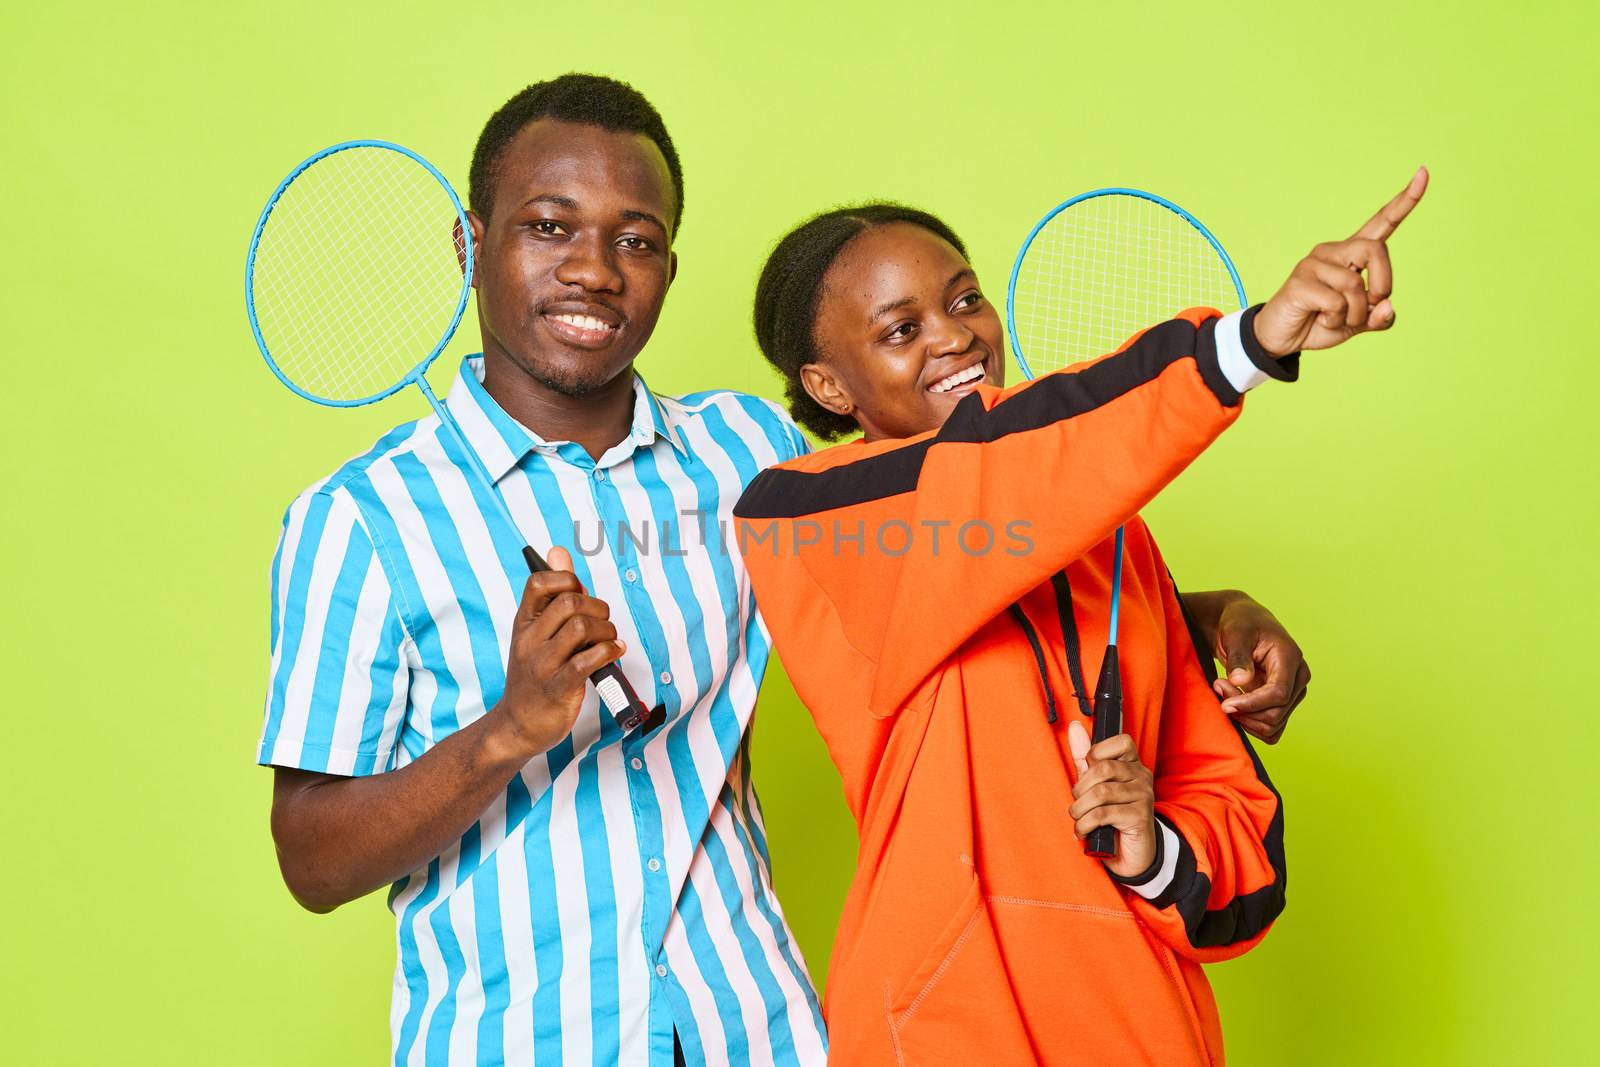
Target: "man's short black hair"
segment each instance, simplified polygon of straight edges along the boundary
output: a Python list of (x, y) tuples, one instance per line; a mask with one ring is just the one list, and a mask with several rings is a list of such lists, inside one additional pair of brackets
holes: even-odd
[(681, 227), (684, 199), (680, 161), (660, 115), (644, 96), (628, 84), (604, 76), (570, 73), (529, 86), (511, 98), (490, 118), (477, 141), (469, 175), (469, 202), (471, 209), (487, 220), (493, 205), (497, 165), (507, 145), (530, 123), (543, 118), (599, 127), (608, 131), (642, 134), (654, 142), (665, 158), (675, 193), (673, 234)]
[(800, 368), (821, 358), (814, 331), (825, 274), (851, 241), (865, 232), (897, 222), (918, 226), (951, 244), (965, 259), (966, 246), (948, 225), (930, 213), (892, 202), (876, 202), (834, 209), (815, 216), (795, 228), (777, 244), (763, 268), (757, 286), (753, 316), (757, 342), (764, 356), (783, 376), (790, 413), (797, 422), (824, 440), (835, 440), (860, 429), (852, 417), (827, 410), (806, 392)]

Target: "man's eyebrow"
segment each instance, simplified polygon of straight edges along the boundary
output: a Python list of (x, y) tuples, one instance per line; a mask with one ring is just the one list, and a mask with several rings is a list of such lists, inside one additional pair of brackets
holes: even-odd
[(664, 234), (670, 232), (664, 222), (654, 214), (646, 211), (635, 209), (626, 209), (621, 212), (621, 218), (625, 221), (639, 221), (651, 223), (661, 229)]
[(963, 268), (950, 277), (946, 284), (946, 288), (953, 285), (964, 277), (970, 277), (976, 280), (976, 276), (970, 265)]
[(578, 205), (577, 201), (569, 197), (553, 194), (541, 194), (530, 198), (523, 203), (523, 207), (538, 203), (547, 203), (570, 209), (576, 209)]
[(873, 325), (885, 315), (892, 311), (915, 303), (915, 298), (908, 296), (881, 304), (874, 310), (868, 320), (868, 326)]

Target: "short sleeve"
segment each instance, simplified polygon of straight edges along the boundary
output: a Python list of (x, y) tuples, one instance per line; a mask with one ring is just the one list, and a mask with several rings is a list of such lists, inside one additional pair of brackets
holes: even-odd
[(808, 440), (785, 409), (771, 400), (747, 394), (732, 394), (745, 413), (761, 430), (772, 450), (774, 458), (771, 463), (782, 463), (810, 453), (812, 449)]
[(789, 445), (789, 451), (784, 460), (810, 454), (813, 450), (811, 444), (804, 434), (788, 413), (775, 405), (771, 405), (782, 426)]
[(390, 770), (407, 704), (409, 681), (406, 651), (408, 638), (379, 555), (353, 501), (344, 491), (326, 489), (305, 492), (288, 509), (272, 567), (271, 672), (257, 763), (353, 776)]

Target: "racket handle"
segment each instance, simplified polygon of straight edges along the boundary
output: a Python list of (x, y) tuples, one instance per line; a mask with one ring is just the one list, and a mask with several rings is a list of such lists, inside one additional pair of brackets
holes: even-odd
[[(1121, 679), (1116, 645), (1108, 645), (1095, 693), (1092, 743), (1097, 744), (1122, 732), (1122, 702)], [(1118, 842), (1118, 831), (1112, 826), (1102, 826), (1092, 830), (1086, 842), (1085, 850), (1088, 855), (1102, 859), (1116, 857)]]
[[(590, 680), (599, 694), (602, 704), (624, 732), (638, 728), (651, 729), (659, 718), (645, 707), (617, 663), (610, 663), (590, 675)], [(531, 574), (550, 570), (548, 563), (530, 546), (523, 546), (522, 553)]]

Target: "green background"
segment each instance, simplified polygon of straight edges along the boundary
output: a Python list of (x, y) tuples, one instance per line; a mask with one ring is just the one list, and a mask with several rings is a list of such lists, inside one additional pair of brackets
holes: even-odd
[[(811, 3), (772, 13), (741, 6), (366, 3), (9, 5), (2, 19), (5, 433), (3, 846), (0, 886), (0, 1058), (13, 1063), (376, 1064), (386, 1055), (392, 925), (379, 894), (321, 918), (298, 910), (278, 880), (267, 822), (270, 773), (252, 766), (267, 659), (267, 568), (283, 508), (298, 490), (423, 406), (414, 393), (353, 413), (313, 408), (278, 387), (256, 356), (243, 316), (241, 274), (250, 227), (277, 178), (312, 149), (353, 136), (392, 137), (429, 155), (460, 185), (481, 122), (521, 85), (574, 68), (616, 74), (643, 89), (665, 114), (688, 171), (680, 275), (640, 368), (662, 392), (725, 385), (777, 396), (747, 326), (755, 273), (769, 244), (802, 215), (844, 200), (890, 196), (935, 209), (965, 235), (994, 298), (1026, 226), (1063, 195), (1103, 184), (1141, 184), (1191, 206), (1226, 243), (1259, 300), (1313, 242), (1345, 236), (1426, 162), (1434, 188), (1395, 240), (1397, 330), (1308, 360), (1300, 386), (1268, 386), (1239, 425), (1149, 511), (1175, 572), (1188, 587), (1241, 586), (1278, 611), (1307, 649), (1317, 677), (1285, 743), (1265, 755), (1288, 804), (1290, 910), (1259, 951), (1211, 970), (1235, 1064), (1570, 1063), (1585, 1058), (1595, 999), (1593, 622), (1595, 493), (1594, 193), (1597, 22), (1592, 5), (1327, 3), (974, 5)], [(824, 751), (776, 670), (758, 715), (757, 764), (782, 898), (819, 982), (853, 855), (853, 834)]]

